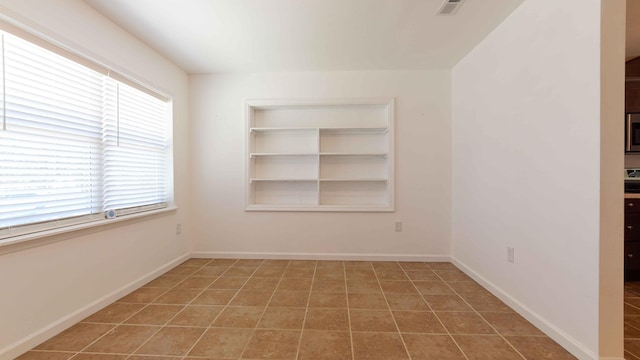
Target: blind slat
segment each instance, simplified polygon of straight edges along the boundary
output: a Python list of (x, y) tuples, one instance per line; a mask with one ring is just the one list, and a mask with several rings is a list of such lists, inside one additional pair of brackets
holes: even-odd
[(4, 114), (0, 133), (0, 238), (101, 218), (98, 214), (108, 210), (117, 210), (122, 214), (153, 209), (167, 204), (167, 135), (168, 107), (167, 102), (10, 34), (3, 33), (4, 58), (0, 58), (5, 71), (0, 74), (4, 89), (0, 100), (0, 113)]

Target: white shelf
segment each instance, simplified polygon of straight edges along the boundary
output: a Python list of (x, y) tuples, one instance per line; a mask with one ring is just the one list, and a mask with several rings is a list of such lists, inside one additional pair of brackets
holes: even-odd
[(246, 104), (247, 118), (247, 211), (350, 211), (367, 212), (394, 211), (393, 159), (394, 101), (388, 99), (350, 99), (299, 101), (293, 100), (248, 100)]
[(318, 153), (251, 153), (250, 156), (252, 158), (262, 156), (270, 156), (274, 157), (279, 156), (277, 157), (294, 156), (318, 156)]
[(318, 180), (317, 178), (311, 179), (291, 178), (280, 178), (282, 179), (274, 178), (252, 178), (251, 177), (250, 182), (300, 182), (317, 182)]

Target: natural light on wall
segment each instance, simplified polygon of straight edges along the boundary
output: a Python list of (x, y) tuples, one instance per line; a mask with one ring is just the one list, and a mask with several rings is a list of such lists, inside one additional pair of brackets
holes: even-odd
[(128, 85), (113, 78), (109, 72), (102, 73), (8, 33), (2, 33), (0, 80), (0, 241), (15, 236), (166, 207), (168, 199), (168, 177), (170, 106), (167, 99)]

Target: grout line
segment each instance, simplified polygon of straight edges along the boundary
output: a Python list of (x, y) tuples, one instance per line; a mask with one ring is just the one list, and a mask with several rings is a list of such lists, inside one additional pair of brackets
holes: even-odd
[[(429, 303), (424, 297), (424, 294), (419, 290), (415, 284), (414, 280), (409, 280), (417, 292), (420, 297), (428, 307), (440, 324), (445, 331), (448, 336), (459, 350), (462, 354), (465, 359), (469, 360), (467, 355), (455, 339), (453, 335), (444, 324), (436, 312)], [(425, 266), (431, 271), (442, 281), (448, 286), (440, 277), (429, 265), (426, 261)], [(402, 270), (407, 278), (409, 277), (405, 269), (401, 267)]]
[(349, 301), (349, 292), (347, 280), (347, 273), (345, 264), (343, 261), (343, 270), (345, 290), (345, 297), (346, 295), (348, 321), (349, 337), (351, 350), (351, 354), (352, 360), (355, 360), (355, 352), (353, 338), (353, 332), (351, 322), (351, 317), (350, 315), (351, 309)]
[[(392, 311), (385, 292), (381, 285), (381, 283), (376, 270), (372, 264), (373, 271), (377, 282), (388, 309), (390, 315), (393, 321), (404, 348), (409, 360), (413, 359), (412, 358), (401, 331), (400, 330), (394, 315)], [(406, 273), (399, 264), (398, 262), (394, 262), (403, 272), (407, 277)]]
[[(497, 330), (490, 322), (486, 320), (486, 318), (470, 304), (468, 303), (466, 299), (446, 281), (435, 271), (434, 272), (437, 277), (446, 284), (446, 286), (450, 288), (465, 304), (471, 308), (473, 312), (477, 314), (483, 321), (492, 328), (494, 332), (514, 350), (516, 354), (517, 354), (526, 360), (526, 357)], [(479, 285), (479, 284), (472, 279), (468, 281), (470, 281)], [(457, 272), (462, 270), (456, 268)], [(469, 295), (474, 295), (473, 293)], [(461, 333), (457, 335), (462, 335)]]
[[(134, 316), (139, 313), (150, 305), (157, 299), (176, 287), (181, 283), (190, 277), (200, 269), (206, 265), (206, 263), (198, 267), (194, 267), (195, 270), (189, 275), (188, 275), (182, 280), (172, 286), (168, 288), (157, 296), (151, 299), (145, 303), (135, 303), (138, 304), (146, 304), (141, 308), (135, 312), (118, 323), (108, 323), (111, 324), (115, 324), (113, 328), (103, 334), (87, 345), (79, 351), (72, 357), (69, 360), (73, 359), (86, 350), (91, 346), (99, 341), (109, 334), (119, 326), (126, 325), (125, 322)], [(188, 261), (187, 259), (186, 261), (176, 266), (172, 269), (157, 277), (156, 279), (164, 275), (168, 272), (174, 269)], [(132, 293), (141, 289), (145, 286), (143, 286), (131, 292)], [(115, 301), (115, 302), (104, 307), (111, 306), (119, 301)], [(134, 354), (132, 353), (127, 356), (127, 359)], [(156, 331), (149, 339), (154, 336), (157, 332)], [(158, 326), (156, 325), (145, 325), (148, 326)], [(149, 340), (147, 339), (144, 343), (145, 343)], [(163, 327), (160, 327), (159, 331)], [(100, 310), (99, 311), (103, 310), (104, 308)]]
[(307, 297), (307, 302), (305, 307), (305, 311), (303, 319), (302, 326), (300, 334), (298, 341), (295, 358), (298, 359), (300, 355), (300, 351), (302, 339), (303, 336), (306, 323), (309, 306), (311, 298), (311, 294), (315, 280), (315, 276), (317, 269), (318, 261), (315, 261), (315, 264), (312, 278), (311, 279), (311, 286), (309, 289)]

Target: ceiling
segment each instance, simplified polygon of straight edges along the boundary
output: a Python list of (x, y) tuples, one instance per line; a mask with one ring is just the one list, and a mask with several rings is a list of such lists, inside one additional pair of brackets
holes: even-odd
[(296, 71), (383, 70), (450, 68), (454, 65), (525, 0), (465, 0), (454, 16), (434, 16), (444, 0), (83, 0), (89, 5), (172, 61), (188, 73)]

